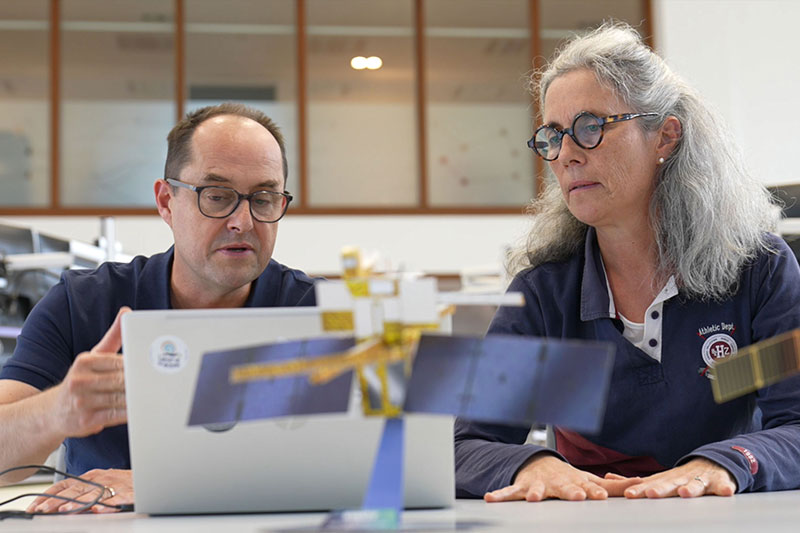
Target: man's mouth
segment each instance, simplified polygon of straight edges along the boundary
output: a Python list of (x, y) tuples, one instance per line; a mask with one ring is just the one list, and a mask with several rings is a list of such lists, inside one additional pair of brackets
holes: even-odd
[(252, 246), (245, 244), (236, 244), (225, 246), (219, 250), (229, 253), (243, 253), (248, 252), (253, 250)]

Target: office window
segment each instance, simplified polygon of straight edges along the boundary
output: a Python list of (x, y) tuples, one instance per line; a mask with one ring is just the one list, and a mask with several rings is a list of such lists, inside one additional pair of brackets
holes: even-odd
[(0, 207), (46, 206), (50, 199), (50, 107), (48, 102), (49, 92), (49, 25), (49, 2), (45, 0), (32, 0), (25, 2), (5, 0), (0, 3)]
[(172, 0), (70, 0), (61, 2), (62, 105), (61, 110), (61, 203), (66, 206), (109, 206), (154, 207), (152, 183), (162, 176), (166, 152), (166, 134), (174, 123), (176, 113), (174, 98), (174, 25)]
[(180, 114), (223, 101), (236, 101), (261, 109), (280, 126), (285, 136), (289, 171), (287, 189), (294, 194), (294, 212), (311, 214), (424, 213), (518, 213), (536, 193), (544, 168), (525, 144), (538, 122), (537, 103), (525, 86), (534, 64), (541, 67), (566, 38), (614, 18), (636, 26), (647, 40), (652, 34), (651, 0), (5, 0), (0, 0), (0, 214), (34, 213), (71, 214), (154, 213), (152, 183), (163, 176), (167, 134)]
[(186, 0), (186, 111), (226, 101), (236, 101), (261, 110), (281, 128), (286, 144), (289, 173), (286, 188), (294, 194), (293, 208), (300, 205), (300, 187), (298, 154), (297, 93), (296, 3), (292, 0)]
[(547, 59), (552, 57), (559, 44), (576, 33), (599, 26), (603, 22), (611, 19), (624, 21), (636, 28), (645, 38), (649, 37), (645, 19), (645, 3), (641, 0), (539, 0), (541, 55)]
[[(415, 102), (413, 4), (412, 0), (307, 0), (307, 78), (309, 174), (309, 198), (312, 207), (346, 206), (417, 206), (419, 201), (416, 111)], [(381, 68), (357, 68), (370, 57), (380, 58)]]
[(522, 206), (535, 194), (533, 158), (524, 142), (530, 137), (531, 119), (531, 97), (525, 87), (526, 74), (531, 70), (528, 0), (497, 0), (489, 3), (479, 0), (428, 0), (425, 4), (425, 26), (428, 157), (429, 201), (430, 206)]

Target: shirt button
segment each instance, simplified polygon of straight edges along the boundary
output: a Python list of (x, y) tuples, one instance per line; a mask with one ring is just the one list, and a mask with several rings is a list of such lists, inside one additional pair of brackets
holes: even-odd
[(656, 339), (650, 339), (649, 341), (649, 345), (652, 347), (656, 347), (658, 343)]
[(658, 311), (653, 311), (651, 315), (652, 319), (658, 319), (659, 317), (660, 316)]

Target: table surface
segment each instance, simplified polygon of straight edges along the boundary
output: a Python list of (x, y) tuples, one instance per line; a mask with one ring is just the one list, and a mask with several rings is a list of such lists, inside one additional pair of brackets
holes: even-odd
[[(454, 508), (424, 511), (406, 511), (403, 516), (403, 529), (409, 531), (530, 531), (598, 532), (637, 531), (692, 531), (715, 532), (800, 531), (800, 490), (771, 493), (741, 494), (729, 498), (709, 497), (687, 500), (676, 498), (660, 500), (628, 500), (617, 498), (601, 501), (572, 502), (550, 501), (536, 503), (518, 502), (487, 504), (479, 500), (457, 500)], [(6, 519), (0, 523), (0, 531), (27, 532), (169, 532), (201, 533), (217, 531), (264, 533), (271, 531), (315, 531), (326, 516), (322, 513), (286, 513), (155, 517), (134, 513), (118, 513), (109, 515), (42, 516), (31, 519)], [(0, 499), (20, 490), (37, 490), (47, 486), (33, 485), (26, 487), (7, 487), (0, 490)]]

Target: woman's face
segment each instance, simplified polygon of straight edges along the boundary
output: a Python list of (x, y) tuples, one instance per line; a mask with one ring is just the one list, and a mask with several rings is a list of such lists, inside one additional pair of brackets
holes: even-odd
[[(657, 150), (658, 134), (644, 132), (634, 120), (605, 125), (602, 141), (595, 149), (581, 149), (568, 134), (563, 136), (561, 149), (557, 159), (549, 164), (558, 181), (569, 210), (579, 220), (598, 229), (629, 226), (646, 228), (650, 201), (654, 187), (658, 155)], [(632, 112), (611, 90), (601, 85), (591, 71), (582, 69), (562, 75), (552, 82), (545, 95), (544, 122), (560, 130), (571, 127), (575, 116), (585, 110), (599, 117)]]

